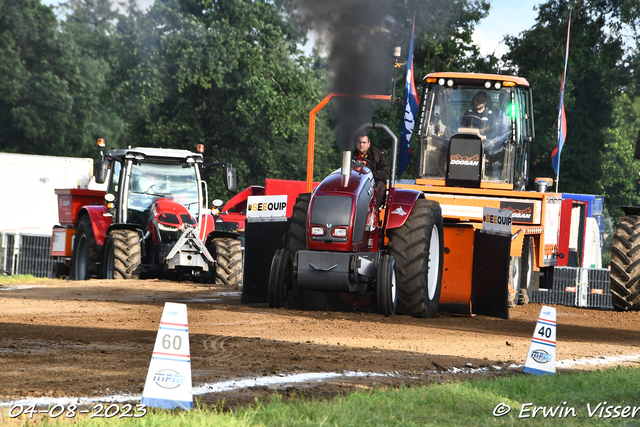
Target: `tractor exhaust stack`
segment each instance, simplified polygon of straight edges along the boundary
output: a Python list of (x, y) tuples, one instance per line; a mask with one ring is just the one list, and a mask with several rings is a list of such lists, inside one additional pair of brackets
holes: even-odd
[(349, 180), (351, 169), (351, 155), (352, 155), (351, 151), (343, 151), (343, 154), (341, 170), (341, 183), (343, 187), (347, 187)]

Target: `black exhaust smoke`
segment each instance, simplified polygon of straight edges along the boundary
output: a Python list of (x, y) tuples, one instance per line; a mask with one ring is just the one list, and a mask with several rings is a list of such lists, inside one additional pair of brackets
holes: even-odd
[[(319, 35), (323, 41), (328, 52), (328, 60), (332, 76), (331, 92), (354, 95), (361, 94), (388, 94), (390, 90), (390, 77), (394, 39), (392, 29), (395, 20), (391, 16), (391, 3), (387, 0), (296, 0), (298, 9), (310, 25)], [(362, 123), (371, 121), (374, 105), (371, 100), (354, 97), (339, 97), (335, 99), (338, 109), (338, 128), (337, 143), (340, 151), (353, 150), (354, 146), (351, 135)]]

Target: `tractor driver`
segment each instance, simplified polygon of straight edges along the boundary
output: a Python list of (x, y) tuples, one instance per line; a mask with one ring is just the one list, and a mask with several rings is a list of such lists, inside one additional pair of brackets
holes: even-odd
[(352, 153), (354, 160), (366, 160), (367, 167), (371, 168), (374, 177), (377, 195), (377, 207), (381, 206), (385, 196), (386, 190), (386, 183), (389, 173), (389, 168), (384, 154), (378, 149), (371, 146), (370, 140), (368, 134), (363, 134), (358, 136), (356, 142), (356, 150)]
[(460, 127), (470, 127), (479, 128), (482, 134), (487, 134), (493, 129), (496, 119), (494, 112), (489, 108), (490, 102), (489, 96), (483, 91), (478, 91), (472, 100), (472, 108), (466, 111), (460, 120)]

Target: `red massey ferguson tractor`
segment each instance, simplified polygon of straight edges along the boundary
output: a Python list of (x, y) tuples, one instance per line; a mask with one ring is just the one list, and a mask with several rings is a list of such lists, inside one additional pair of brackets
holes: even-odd
[(351, 152), (345, 151), (341, 168), (324, 179), (312, 194), (302, 194), (298, 197), (290, 223), (285, 249), (277, 250), (272, 261), (268, 287), (268, 300), (270, 307), (283, 307), (287, 301), (291, 304), (296, 300), (311, 300), (328, 293), (348, 293), (354, 295), (374, 295), (379, 312), (388, 316), (396, 312), (417, 317), (433, 317), (437, 313), (442, 279), (443, 257), (443, 220), (438, 202), (427, 200), (420, 191), (395, 188), (396, 150), (397, 138), (385, 124), (369, 124), (362, 125), (353, 135), (357, 135), (367, 129), (382, 129), (392, 138), (393, 148), (391, 177), (385, 203), (381, 210), (376, 207), (376, 189), (370, 165), (351, 161)]
[[(223, 164), (204, 165), (202, 152), (195, 153), (185, 150), (150, 148), (110, 149), (96, 164), (96, 183), (107, 183), (106, 194), (98, 191), (96, 203), (74, 203), (74, 223), (54, 228), (54, 240), (56, 233), (64, 234), (59, 240), (72, 241), (65, 234), (74, 234), (69, 276), (79, 281), (93, 277), (112, 279), (125, 279), (151, 277), (177, 278), (186, 276), (199, 280), (228, 285), (240, 285), (242, 278), (242, 249), (238, 234), (229, 231), (228, 224), (221, 231), (208, 208), (206, 182), (201, 179), (200, 171), (204, 168)], [(228, 191), (235, 191), (235, 169), (224, 165), (224, 178)]]

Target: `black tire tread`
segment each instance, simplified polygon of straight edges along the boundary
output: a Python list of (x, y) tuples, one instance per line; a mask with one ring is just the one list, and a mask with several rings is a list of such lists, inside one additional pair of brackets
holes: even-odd
[[(420, 198), (416, 202), (404, 225), (398, 228), (388, 230), (388, 248), (391, 255), (395, 258), (397, 283), (397, 305), (396, 312), (400, 314), (406, 314), (416, 317), (432, 317), (436, 315), (441, 288), (443, 255), (442, 250), (442, 241), (443, 237), (441, 209), (437, 202)], [(428, 299), (428, 276), (429, 248), (432, 229), (435, 224), (440, 234), (440, 256), (439, 275), (436, 291), (433, 302)]]
[(242, 282), (243, 266), (243, 255), (242, 246), (240, 240), (229, 238), (214, 238), (210, 250), (211, 254), (216, 260), (216, 271), (215, 284), (222, 286), (241, 286)]
[(113, 240), (114, 259), (113, 274), (113, 279), (139, 279), (139, 269), (141, 262), (141, 246), (139, 234), (135, 231), (131, 230), (122, 229), (112, 231), (110, 234)]
[(616, 226), (611, 253), (611, 283), (612, 303), (617, 310), (624, 311), (636, 311), (640, 310), (640, 216), (630, 215), (621, 218)]

